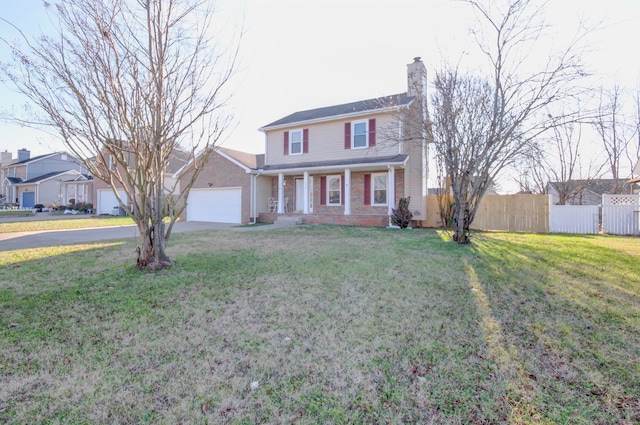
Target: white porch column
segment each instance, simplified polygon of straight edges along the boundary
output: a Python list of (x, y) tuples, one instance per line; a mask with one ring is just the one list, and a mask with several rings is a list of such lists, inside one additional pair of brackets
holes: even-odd
[(388, 169), (388, 213), (389, 217), (392, 213), (392, 210), (395, 206), (395, 170), (393, 166), (389, 166)]
[(303, 195), (304, 199), (303, 204), (303, 214), (309, 214), (310, 210), (309, 205), (309, 175), (308, 170), (304, 172), (303, 186), (304, 190), (303, 191)]
[(344, 215), (351, 215), (351, 176), (350, 169), (346, 168), (345, 171), (345, 179), (344, 210)]
[(278, 200), (277, 213), (281, 214), (284, 213), (284, 174), (279, 172), (278, 177)]

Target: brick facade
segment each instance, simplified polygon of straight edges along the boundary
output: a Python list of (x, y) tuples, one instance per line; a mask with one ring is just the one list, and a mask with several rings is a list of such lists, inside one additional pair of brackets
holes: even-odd
[[(341, 206), (321, 205), (321, 178), (328, 174), (310, 174), (313, 179), (313, 197), (312, 214), (303, 214), (299, 212), (289, 214), (300, 216), (303, 223), (316, 224), (329, 224), (362, 226), (385, 227), (389, 224), (388, 206), (364, 205), (364, 174), (381, 173), (387, 173), (386, 169), (381, 170), (351, 173), (351, 215), (344, 215), (344, 198)], [(303, 176), (285, 176), (284, 197), (288, 199), (289, 211), (293, 211), (295, 206), (295, 179)], [(404, 169), (397, 169), (395, 173), (395, 199), (392, 206), (397, 205), (398, 200), (404, 196)], [(278, 193), (278, 177), (273, 177), (271, 181), (271, 197), (277, 199)], [(262, 213), (258, 221), (267, 222), (274, 222), (278, 214), (268, 214)], [(330, 175), (338, 175), (338, 173), (331, 173)], [(341, 176), (344, 180), (344, 172)]]
[[(212, 189), (219, 188), (242, 188), (242, 204), (241, 221), (245, 224), (251, 222), (251, 176), (245, 169), (217, 153), (213, 153), (206, 165), (196, 179), (192, 188)], [(185, 187), (190, 176), (185, 176), (180, 182), (181, 189)], [(186, 220), (186, 208), (181, 215), (181, 220)]]

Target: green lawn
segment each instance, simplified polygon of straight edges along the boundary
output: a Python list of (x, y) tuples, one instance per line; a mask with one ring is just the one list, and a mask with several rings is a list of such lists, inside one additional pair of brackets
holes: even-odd
[(33, 221), (26, 221), (6, 222), (0, 223), (0, 233), (26, 232), (31, 231), (58, 230), (116, 226), (130, 225), (134, 224), (133, 220), (128, 217), (116, 217), (106, 216), (75, 218), (70, 218), (74, 216), (54, 219), (37, 220), (37, 216)]
[(135, 242), (113, 242), (0, 253), (0, 423), (94, 424), (99, 423), (146, 424), (502, 424), (632, 424), (640, 422), (640, 247), (638, 238), (490, 233), (475, 233), (473, 246), (456, 246), (446, 232), (314, 226), (298, 226), (258, 232), (215, 231), (174, 235), (168, 249), (178, 266), (151, 275), (134, 269)]

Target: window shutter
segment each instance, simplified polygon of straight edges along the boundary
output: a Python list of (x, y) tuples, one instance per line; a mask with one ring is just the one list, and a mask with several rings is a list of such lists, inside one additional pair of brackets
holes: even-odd
[(341, 205), (345, 205), (345, 179), (344, 174), (341, 179)]
[(284, 133), (284, 155), (288, 155), (289, 151), (289, 133), (290, 132), (286, 131)]
[(347, 123), (345, 123), (345, 146), (344, 144), (345, 149), (350, 149), (351, 147), (351, 123), (349, 122)]
[(364, 177), (364, 204), (367, 205), (371, 205), (371, 174), (365, 174)]
[(320, 180), (320, 204), (322, 205), (326, 205), (326, 193), (327, 187), (326, 176), (322, 176)]
[(305, 154), (309, 152), (309, 130), (307, 129), (303, 129), (303, 153), (305, 153)]
[(370, 119), (369, 122), (369, 146), (372, 147), (376, 145), (376, 120), (374, 119)]

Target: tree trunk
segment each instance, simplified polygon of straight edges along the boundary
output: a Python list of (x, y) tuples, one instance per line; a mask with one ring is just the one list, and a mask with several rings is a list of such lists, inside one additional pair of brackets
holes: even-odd
[(137, 268), (152, 271), (166, 267), (171, 266), (173, 263), (165, 252), (165, 248), (166, 242), (164, 238), (164, 223), (160, 222), (158, 226), (147, 222), (140, 223), (138, 228), (140, 232), (140, 245), (137, 249)]
[(470, 212), (465, 203), (464, 205), (456, 204), (454, 207), (454, 231), (453, 240), (459, 244), (470, 244)]

